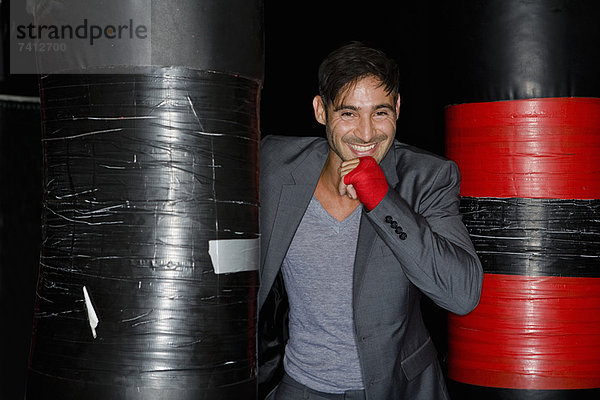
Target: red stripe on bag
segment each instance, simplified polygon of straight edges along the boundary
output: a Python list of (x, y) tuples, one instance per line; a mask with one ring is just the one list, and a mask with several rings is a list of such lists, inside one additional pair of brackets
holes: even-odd
[(446, 108), (446, 156), (457, 162), (462, 173), (461, 195), (476, 197), (503, 197), (577, 199), (600, 199), (600, 98), (544, 98), (455, 105)]
[(600, 278), (587, 278), (485, 274), (481, 300), (477, 308), (471, 313), (465, 316), (450, 315), (449, 336), (449, 378), (458, 382), (481, 386), (523, 389), (580, 389), (600, 387), (600, 293)]

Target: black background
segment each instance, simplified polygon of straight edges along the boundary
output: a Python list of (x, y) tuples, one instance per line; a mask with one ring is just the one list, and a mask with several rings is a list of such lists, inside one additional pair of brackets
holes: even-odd
[(261, 126), (263, 134), (305, 135), (323, 135), (323, 128), (313, 119), (312, 100), (317, 91), (317, 72), (320, 61), (331, 51), (345, 42), (358, 40), (379, 48), (399, 63), (401, 71), (401, 110), (398, 126), (397, 139), (440, 154), (444, 153), (443, 138), (443, 119), (445, 70), (443, 49), (447, 22), (438, 2), (421, 1), (417, 2), (370, 2), (310, 1), (287, 3), (268, 1), (265, 7), (265, 73), (261, 107)]

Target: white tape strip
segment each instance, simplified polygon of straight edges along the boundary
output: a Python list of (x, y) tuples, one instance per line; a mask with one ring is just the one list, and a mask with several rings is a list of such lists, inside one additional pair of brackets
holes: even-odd
[(215, 274), (220, 274), (240, 272), (258, 270), (259, 259), (260, 255), (260, 239), (257, 238), (253, 239), (233, 239), (209, 240), (209, 253)]
[(89, 295), (87, 290), (85, 286), (83, 286), (83, 293), (87, 311), (89, 322), (94, 340), (97, 336), (95, 328), (97, 327), (99, 320), (94, 309)]
[(25, 102), (36, 103), (40, 103), (40, 97), (19, 96), (13, 95), (0, 94), (0, 101), (17, 102)]

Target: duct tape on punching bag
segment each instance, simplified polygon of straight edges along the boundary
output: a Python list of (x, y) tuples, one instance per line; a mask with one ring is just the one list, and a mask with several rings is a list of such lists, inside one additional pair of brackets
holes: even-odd
[(465, 317), (450, 315), (448, 371), (451, 395), (457, 398), (516, 399), (596, 399), (600, 393), (600, 235), (600, 87), (597, 71), (600, 66), (600, 58), (595, 50), (600, 40), (600, 5), (592, 1), (494, 1), (485, 2), (456, 2), (454, 37), (459, 56), (453, 59), (457, 85), (452, 95), (454, 104), (446, 109), (447, 156), (458, 163), (462, 173), (461, 210), (484, 269), (484, 281), (480, 305)]
[(258, 101), (263, 71), (262, 2), (245, 0), (156, 2), (131, 0), (90, 3), (77, 1), (38, 1), (32, 31), (58, 51), (38, 56), (43, 122), (44, 168), (43, 237), (26, 399), (251, 399), (256, 397), (256, 304), (259, 241), (258, 222)]

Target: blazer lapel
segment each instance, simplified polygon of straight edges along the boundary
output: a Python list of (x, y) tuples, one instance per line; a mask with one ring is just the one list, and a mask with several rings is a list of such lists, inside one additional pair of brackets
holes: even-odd
[(354, 264), (353, 279), (353, 303), (357, 305), (357, 297), (359, 296), (370, 253), (373, 245), (375, 241), (376, 233), (374, 229), (365, 214), (364, 209), (363, 211), (360, 222), (359, 232)]
[[(363, 210), (360, 223), (359, 233), (355, 257), (353, 280), (353, 300), (355, 305), (361, 289), (364, 276), (369, 259), (377, 234), (371, 223), (366, 215), (366, 210)], [(394, 150), (394, 142), (390, 149), (380, 164), (388, 183), (391, 188), (395, 187), (399, 181), (396, 169), (396, 154)]]
[(327, 156), (327, 143), (325, 142), (324, 153), (322, 148), (313, 149), (290, 173), (289, 179), (281, 185), (281, 189), (272, 231), (270, 235), (264, 261), (263, 273), (261, 277), (261, 288), (259, 292), (259, 308), (265, 299), (280, 268), (290, 244), (314, 193), (320, 175)]

